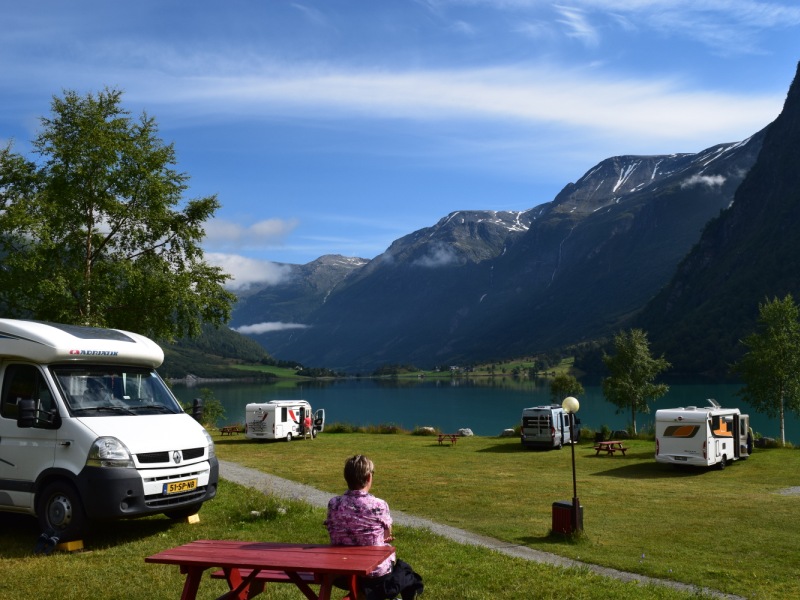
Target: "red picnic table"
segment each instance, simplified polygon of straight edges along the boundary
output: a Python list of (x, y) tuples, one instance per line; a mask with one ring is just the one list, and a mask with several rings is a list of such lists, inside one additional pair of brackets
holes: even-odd
[[(334, 579), (344, 577), (348, 582), (349, 592), (343, 599), (356, 600), (358, 596), (358, 578), (367, 575), (395, 551), (392, 546), (343, 546), (232, 541), (228, 540), (198, 540), (166, 550), (145, 558), (145, 562), (178, 565), (186, 578), (181, 596), (182, 600), (195, 600), (204, 570), (217, 567), (222, 570), (213, 576), (225, 577), (231, 590), (219, 598), (243, 600), (254, 597), (263, 591), (265, 583), (290, 583), (296, 585), (309, 600), (330, 600)], [(320, 585), (316, 594), (309, 584)]]

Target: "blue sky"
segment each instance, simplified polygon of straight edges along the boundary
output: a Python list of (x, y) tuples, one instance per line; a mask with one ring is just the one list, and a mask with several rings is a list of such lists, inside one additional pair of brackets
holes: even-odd
[(217, 194), (222, 207), (206, 229), (206, 258), (230, 271), (239, 287), (258, 281), (276, 281), (285, 272), (274, 263), (305, 263), (327, 253), (373, 258), (397, 238), (433, 224), (453, 210), (525, 210), (547, 201), (602, 159), (615, 155), (697, 152), (717, 143), (739, 141), (761, 129), (779, 115), (800, 56), (800, 7), (795, 0), (573, 0), (423, 0), (211, 1), (140, 0), (136, 2), (0, 0), (0, 144), (13, 140), (15, 150), (26, 154), (53, 97), (68, 88), (83, 94), (111, 87), (124, 90), (124, 106), (137, 116), (144, 109), (158, 121), (161, 138), (176, 145), (179, 169), (191, 175), (189, 197)]

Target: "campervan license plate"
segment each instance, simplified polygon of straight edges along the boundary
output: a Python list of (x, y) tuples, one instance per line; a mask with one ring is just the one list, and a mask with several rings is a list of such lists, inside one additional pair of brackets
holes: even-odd
[(163, 487), (163, 494), (167, 495), (187, 492), (195, 490), (197, 487), (197, 478), (194, 479), (165, 483)]

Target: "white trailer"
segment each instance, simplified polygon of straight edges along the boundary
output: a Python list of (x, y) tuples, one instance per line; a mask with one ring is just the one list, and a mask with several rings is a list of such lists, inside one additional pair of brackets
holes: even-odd
[[(309, 403), (304, 400), (273, 400), (265, 403), (250, 403), (246, 404), (245, 427), (245, 436), (251, 439), (269, 440), (282, 439), (290, 442), (293, 438), (304, 437), (307, 433), (313, 438), (324, 429), (325, 412), (323, 408), (313, 412)], [(310, 431), (306, 432), (305, 421), (306, 417), (311, 417), (312, 423)]]
[(693, 406), (669, 409), (656, 410), (655, 425), (656, 443), (655, 456), (656, 462), (678, 465), (690, 465), (706, 467), (716, 465), (722, 470), (731, 461), (747, 458), (753, 451), (753, 438), (749, 423), (749, 416), (734, 408), (722, 408), (716, 401), (709, 399), (706, 407)]
[(155, 370), (163, 360), (163, 350), (148, 338), (125, 331), (0, 318), (0, 511), (37, 515), (42, 529), (65, 541), (82, 537), (91, 521), (145, 516), (160, 513), (178, 519), (195, 514), (203, 503), (217, 495), (218, 463), (212, 438), (196, 420), (186, 414)]

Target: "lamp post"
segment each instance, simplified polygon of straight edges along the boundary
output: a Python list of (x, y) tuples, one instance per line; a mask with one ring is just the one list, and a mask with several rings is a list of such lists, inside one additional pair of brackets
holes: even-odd
[(575, 442), (574, 429), (575, 414), (579, 409), (580, 403), (575, 397), (569, 396), (563, 400), (562, 407), (565, 412), (569, 414), (569, 420), (572, 462), (573, 491), (571, 517), (572, 533), (583, 531), (582, 515), (580, 515), (580, 504), (577, 495), (577, 490), (574, 446)]

